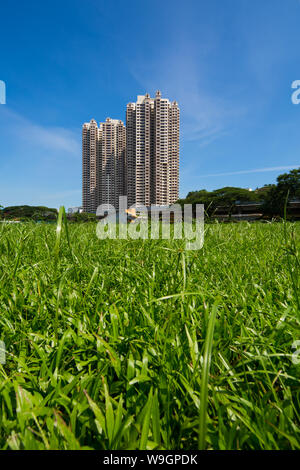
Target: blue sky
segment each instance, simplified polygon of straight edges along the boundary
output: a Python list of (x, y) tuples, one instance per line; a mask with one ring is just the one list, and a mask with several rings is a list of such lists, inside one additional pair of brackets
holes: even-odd
[(81, 204), (81, 125), (92, 118), (101, 121), (107, 117), (125, 119), (126, 103), (136, 100), (136, 95), (160, 89), (165, 97), (178, 100), (181, 110), (181, 173), (180, 192), (183, 197), (188, 191), (205, 188), (209, 190), (224, 186), (256, 187), (276, 181), (276, 176), (289, 168), (300, 166), (300, 107), (291, 103), (291, 83), (300, 78), (300, 0), (178, 0), (106, 1), (99, 0), (25, 1), (1, 2), (0, 55), (0, 80), (5, 81), (7, 89), (6, 105), (0, 105), (0, 202), (3, 206), (18, 204), (44, 204), (54, 208), (62, 204), (67, 207)]

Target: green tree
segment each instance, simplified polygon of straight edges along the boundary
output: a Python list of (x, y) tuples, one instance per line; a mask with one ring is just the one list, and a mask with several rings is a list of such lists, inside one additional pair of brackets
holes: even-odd
[(265, 199), (264, 210), (267, 214), (274, 216), (283, 216), (284, 212), (284, 208), (287, 197), (289, 201), (295, 198), (300, 198), (300, 168), (294, 169), (287, 173), (282, 174), (277, 177), (277, 184), (273, 186), (267, 194)]
[(216, 202), (218, 207), (226, 207), (230, 218), (232, 214), (236, 203), (240, 202), (244, 202), (258, 201), (258, 196), (253, 192), (243, 188), (233, 187), (226, 187), (213, 191), (216, 196)]
[(6, 207), (2, 210), (2, 214), (4, 218), (11, 219), (19, 219), (24, 220), (28, 219), (39, 220), (56, 220), (57, 216), (57, 209), (53, 208), (49, 208), (42, 206), (33, 206), (24, 205), (20, 206), (14, 206)]
[(234, 208), (237, 202), (242, 202), (259, 201), (259, 196), (254, 192), (249, 191), (248, 189), (236, 187), (225, 187), (210, 192), (205, 190), (195, 191), (188, 193), (186, 199), (180, 200), (177, 202), (182, 205), (185, 204), (192, 204), (195, 212), (195, 204), (204, 204), (206, 215), (210, 216), (214, 214), (214, 213), (218, 207), (225, 207), (230, 217), (232, 215)]

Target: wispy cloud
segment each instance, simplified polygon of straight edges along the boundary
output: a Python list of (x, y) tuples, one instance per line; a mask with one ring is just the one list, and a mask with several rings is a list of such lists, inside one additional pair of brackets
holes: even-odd
[(5, 128), (6, 134), (23, 141), (29, 142), (31, 146), (37, 146), (43, 149), (60, 151), (72, 155), (80, 155), (80, 142), (75, 134), (71, 131), (61, 127), (52, 127), (42, 126), (33, 122), (21, 115), (6, 106), (1, 108), (0, 121)]
[(50, 193), (48, 192), (43, 192), (39, 191), (38, 193), (40, 197), (41, 195), (44, 199), (51, 200), (60, 200), (67, 199), (73, 197), (80, 199), (82, 193), (82, 189), (75, 189), (73, 190), (68, 190)]
[(201, 178), (211, 177), (228, 176), (238, 175), (256, 173), (270, 172), (281, 171), (290, 170), (300, 166), (300, 164), (298, 165), (294, 165), (282, 166), (272, 167), (253, 169), (247, 170), (243, 170), (231, 172), (217, 173), (202, 175), (201, 174)]
[(162, 91), (163, 95), (178, 100), (181, 112), (182, 135), (185, 141), (193, 141), (202, 146), (207, 145), (230, 131), (236, 120), (247, 112), (243, 105), (237, 105), (231, 101), (224, 98), (218, 90), (213, 91), (209, 78), (210, 73), (207, 64), (210, 51), (214, 46), (212, 38), (208, 43), (203, 42), (201, 46), (197, 45), (197, 50), (194, 43), (185, 37), (181, 37), (176, 44), (171, 45), (160, 53), (159, 57), (136, 58), (128, 64), (132, 75), (143, 88), (141, 92), (151, 91), (152, 92), (158, 88)]

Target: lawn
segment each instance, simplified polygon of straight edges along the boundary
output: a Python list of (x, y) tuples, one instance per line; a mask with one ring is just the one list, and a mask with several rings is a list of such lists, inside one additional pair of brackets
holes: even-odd
[(284, 223), (243, 223), (236, 224), (206, 224), (204, 248), (198, 251), (185, 251), (183, 240), (98, 240), (94, 223), (69, 225), (69, 244), (65, 226), (57, 238), (55, 225), (27, 223), (23, 224), (0, 224), (0, 339), (6, 344), (6, 363), (0, 366), (0, 449), (296, 449), (300, 449), (300, 369), (293, 345), (300, 339), (299, 270), (300, 224)]

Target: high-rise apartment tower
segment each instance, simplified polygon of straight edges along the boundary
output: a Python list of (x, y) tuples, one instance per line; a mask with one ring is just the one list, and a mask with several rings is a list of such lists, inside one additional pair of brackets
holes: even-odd
[(137, 97), (136, 103), (127, 104), (126, 123), (126, 172), (127, 180), (126, 185), (129, 205), (136, 204), (165, 206), (174, 203), (179, 197), (179, 121), (180, 111), (176, 101), (171, 102), (167, 99), (161, 97), (161, 92), (157, 91), (154, 99), (148, 94)]
[(126, 181), (125, 168), (125, 146), (126, 136), (125, 127), (122, 121), (107, 118), (105, 122), (100, 123), (99, 127), (94, 119), (83, 125), (82, 135), (83, 153), (83, 212), (96, 212), (98, 206), (102, 204), (111, 204), (118, 209), (119, 200), (119, 196), (126, 194), (125, 181)]
[(83, 192), (82, 196), (83, 200), (83, 212), (95, 212), (99, 204), (100, 196), (100, 161), (99, 157), (100, 151), (100, 138), (98, 126), (96, 121), (93, 119), (88, 123), (83, 124), (82, 133), (82, 161), (83, 165), (82, 169), (83, 183)]
[(115, 208), (119, 208), (119, 196), (128, 195), (128, 207), (135, 204), (147, 205), (167, 206), (177, 201), (179, 197), (179, 121), (180, 111), (176, 101), (171, 102), (167, 99), (162, 97), (158, 90), (154, 99), (148, 94), (138, 96), (136, 102), (127, 104), (126, 119), (126, 131), (122, 121), (108, 118), (98, 126), (94, 119), (83, 125), (82, 135), (83, 143), (83, 211), (88, 212), (96, 212), (97, 207), (101, 204), (112, 204)]

